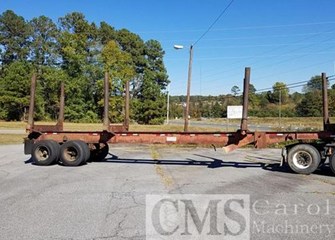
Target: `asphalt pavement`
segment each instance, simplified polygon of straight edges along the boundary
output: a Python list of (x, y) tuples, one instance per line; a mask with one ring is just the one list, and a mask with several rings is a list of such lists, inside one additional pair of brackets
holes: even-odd
[[(8, 240), (29, 239), (62, 239), (67, 240), (112, 239), (319, 239), (335, 239), (335, 177), (327, 167), (309, 176), (295, 174), (285, 167), (279, 167), (281, 149), (243, 149), (227, 154), (220, 150), (194, 147), (170, 147), (154, 145), (111, 145), (109, 158), (102, 162), (94, 162), (78, 167), (65, 167), (57, 164), (45, 167), (36, 166), (31, 163), (30, 157), (23, 154), (23, 145), (0, 145), (0, 238)], [(189, 226), (200, 226), (200, 228), (186, 229), (184, 225), (173, 222), (168, 226), (157, 220), (153, 210), (148, 207), (154, 200), (153, 196), (179, 198), (179, 205), (184, 199), (194, 200), (200, 196), (215, 203), (214, 198), (223, 199), (229, 205), (227, 200), (241, 197), (243, 204), (238, 205), (244, 212), (237, 210), (216, 208), (212, 205), (208, 205), (208, 215), (190, 211), (185, 219), (189, 221)], [(153, 225), (156, 230), (160, 227), (167, 234), (152, 238), (147, 234)], [(215, 222), (214, 210), (222, 211), (228, 219)], [(182, 211), (181, 205), (173, 210)], [(210, 231), (205, 227), (210, 226)], [(215, 229), (216, 224), (220, 226)]]

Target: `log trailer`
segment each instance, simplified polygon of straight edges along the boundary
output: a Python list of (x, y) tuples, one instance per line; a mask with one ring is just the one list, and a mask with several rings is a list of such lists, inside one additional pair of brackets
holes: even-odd
[[(322, 72), (322, 79), (323, 87), (322, 91), (323, 99), (323, 130), (311, 132), (282, 131), (278, 132), (249, 131), (247, 122), (248, 118), (247, 112), (250, 77), (250, 68), (245, 68), (245, 73), (243, 91), (243, 108), (240, 129), (235, 132), (157, 132), (129, 131), (129, 83), (126, 84), (125, 121), (122, 125), (114, 125), (110, 124), (108, 116), (109, 88), (108, 74), (105, 74), (104, 83), (104, 111), (103, 130), (99, 131), (67, 131), (63, 130), (64, 115), (64, 83), (61, 84), (59, 117), (56, 125), (35, 125), (33, 120), (36, 84), (36, 75), (33, 74), (31, 81), (30, 103), (28, 121), (26, 130), (29, 134), (24, 140), (24, 154), (31, 154), (31, 158), (34, 164), (39, 165), (48, 165), (58, 162), (66, 166), (80, 166), (90, 159), (98, 161), (105, 159), (109, 152), (109, 144), (115, 144), (120, 143), (129, 144), (134, 143), (139, 144), (201, 144), (218, 146), (222, 146), (225, 152), (229, 152), (241, 147), (248, 145), (253, 145), (257, 148), (264, 148), (271, 144), (283, 142), (288, 142), (282, 152), (282, 165), (288, 163), (289, 167), (296, 173), (307, 174), (313, 173), (316, 169), (328, 159), (331, 170), (335, 173), (335, 124), (330, 124), (328, 110), (327, 79), (326, 74)], [(294, 140), (295, 144), (288, 144)]]

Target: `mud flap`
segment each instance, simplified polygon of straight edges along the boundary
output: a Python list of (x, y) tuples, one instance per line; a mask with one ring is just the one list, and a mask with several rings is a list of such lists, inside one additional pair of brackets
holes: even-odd
[(27, 138), (25, 138), (24, 141), (24, 154), (27, 155), (31, 154), (33, 145), (34, 144), (34, 140)]
[(283, 147), (282, 150), (281, 156), (282, 156), (281, 160), (280, 167), (284, 166), (284, 165), (287, 161), (287, 151), (286, 147)]

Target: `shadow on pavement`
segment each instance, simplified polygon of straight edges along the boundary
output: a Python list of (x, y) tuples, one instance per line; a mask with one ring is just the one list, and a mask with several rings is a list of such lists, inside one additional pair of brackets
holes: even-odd
[(112, 163), (141, 164), (153, 164), (166, 165), (189, 166), (204, 166), (208, 168), (219, 168), (223, 167), (244, 168), (260, 168), (265, 170), (272, 171), (288, 173), (293, 173), (289, 167), (284, 166), (280, 166), (280, 162), (275, 162), (271, 159), (269, 163), (261, 162), (252, 162), (244, 161), (246, 162), (238, 161), (224, 161), (221, 159), (200, 155), (195, 154), (194, 156), (204, 158), (204, 160), (197, 160), (188, 158), (181, 160), (172, 160), (166, 159), (162, 160), (158, 159), (155, 160), (151, 159), (138, 159), (120, 158), (116, 155), (110, 154), (111, 157), (106, 158), (102, 163)]
[[(110, 153), (108, 157), (103, 161), (96, 162), (92, 161), (92, 162), (97, 163), (111, 163), (118, 164), (116, 163), (129, 164), (149, 164), (185, 166), (204, 166), (208, 168), (219, 168), (223, 167), (244, 168), (260, 168), (264, 170), (269, 171), (287, 173), (296, 174), (287, 165), (281, 166), (277, 159), (273, 159), (261, 157), (256, 159), (263, 161), (256, 162), (258, 161), (249, 162), (247, 157), (245, 162), (233, 161), (224, 161), (221, 159), (211, 157), (202, 155), (194, 154), (194, 156), (203, 158), (209, 160), (197, 160), (188, 158), (181, 160), (170, 160), (138, 159), (120, 158), (115, 155)], [(312, 174), (317, 175), (334, 177), (335, 176), (328, 165), (329, 164), (324, 164)], [(30, 164), (35, 165), (31, 158), (23, 162), (26, 164)], [(58, 164), (56, 163), (51, 165)]]
[[(116, 155), (110, 154), (111, 157), (105, 159), (102, 163), (116, 163), (139, 164), (153, 164), (166, 165), (189, 166), (205, 166), (208, 168), (219, 168), (223, 167), (244, 168), (260, 168), (267, 171), (279, 172), (283, 173), (298, 174), (293, 172), (287, 164), (281, 166), (278, 159), (274, 159), (261, 157), (256, 158), (261, 161), (248, 162), (248, 157), (245, 162), (233, 161), (224, 161), (221, 159), (211, 157), (202, 155), (194, 154), (194, 156), (201, 157), (208, 160), (198, 160), (187, 158), (183, 160), (164, 160), (142, 159), (136, 159), (120, 158)], [(312, 174), (318, 175), (334, 177), (335, 176), (327, 164), (324, 164)]]

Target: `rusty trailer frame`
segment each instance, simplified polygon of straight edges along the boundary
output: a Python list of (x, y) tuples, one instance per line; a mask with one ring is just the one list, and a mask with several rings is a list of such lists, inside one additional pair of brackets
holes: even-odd
[[(108, 73), (105, 74), (104, 81), (104, 106), (103, 131), (63, 131), (65, 98), (64, 87), (64, 83), (61, 84), (60, 93), (60, 102), (59, 117), (56, 125), (35, 125), (33, 117), (36, 85), (36, 74), (33, 74), (31, 81), (30, 103), (28, 121), (26, 130), (29, 134), (25, 140), (25, 154), (31, 154), (37, 164), (44, 165), (43, 159), (50, 157), (46, 152), (53, 150), (53, 148), (61, 152), (59, 157), (64, 159), (63, 152), (71, 152), (68, 147), (67, 150), (62, 149), (62, 145), (72, 145), (64, 143), (70, 142), (74, 142), (74, 146), (78, 146), (79, 152), (87, 145), (91, 153), (95, 151), (103, 151), (102, 157), (108, 153), (108, 143), (113, 144), (121, 143), (126, 144), (193, 144), (210, 145), (215, 147), (222, 147), (225, 152), (229, 152), (241, 147), (252, 144), (257, 148), (264, 148), (271, 144), (296, 140), (302, 145), (296, 144), (304, 149), (293, 146), (294, 152), (296, 147), (298, 155), (291, 156), (293, 151), (291, 146), (287, 147), (286, 160), (294, 171), (301, 173), (309, 174), (316, 169), (315, 165), (319, 165), (324, 157), (329, 157), (331, 166), (333, 171), (333, 163), (335, 169), (335, 155), (333, 158), (335, 131), (335, 125), (330, 123), (328, 109), (327, 78), (325, 73), (322, 73), (323, 94), (323, 131), (311, 132), (287, 132), (283, 131), (277, 132), (252, 132), (248, 130), (248, 102), (250, 79), (250, 68), (245, 68), (243, 91), (243, 108), (240, 129), (235, 132), (199, 132), (145, 131), (129, 131), (129, 81), (126, 85), (126, 94), (125, 119), (123, 124), (119, 125), (111, 124), (108, 117), (109, 95), (109, 84)], [(38, 146), (48, 141), (52, 141), (54, 146), (40, 149)], [(311, 141), (321, 141), (322, 143), (318, 150), (311, 144), (304, 143)], [(70, 161), (64, 165), (73, 165)], [(42, 160), (39, 163), (38, 159), (40, 156)], [(67, 157), (70, 159), (73, 153)], [(314, 158), (318, 158), (315, 164)], [(60, 150), (57, 148), (60, 144)], [(80, 165), (76, 162), (74, 165)]]

